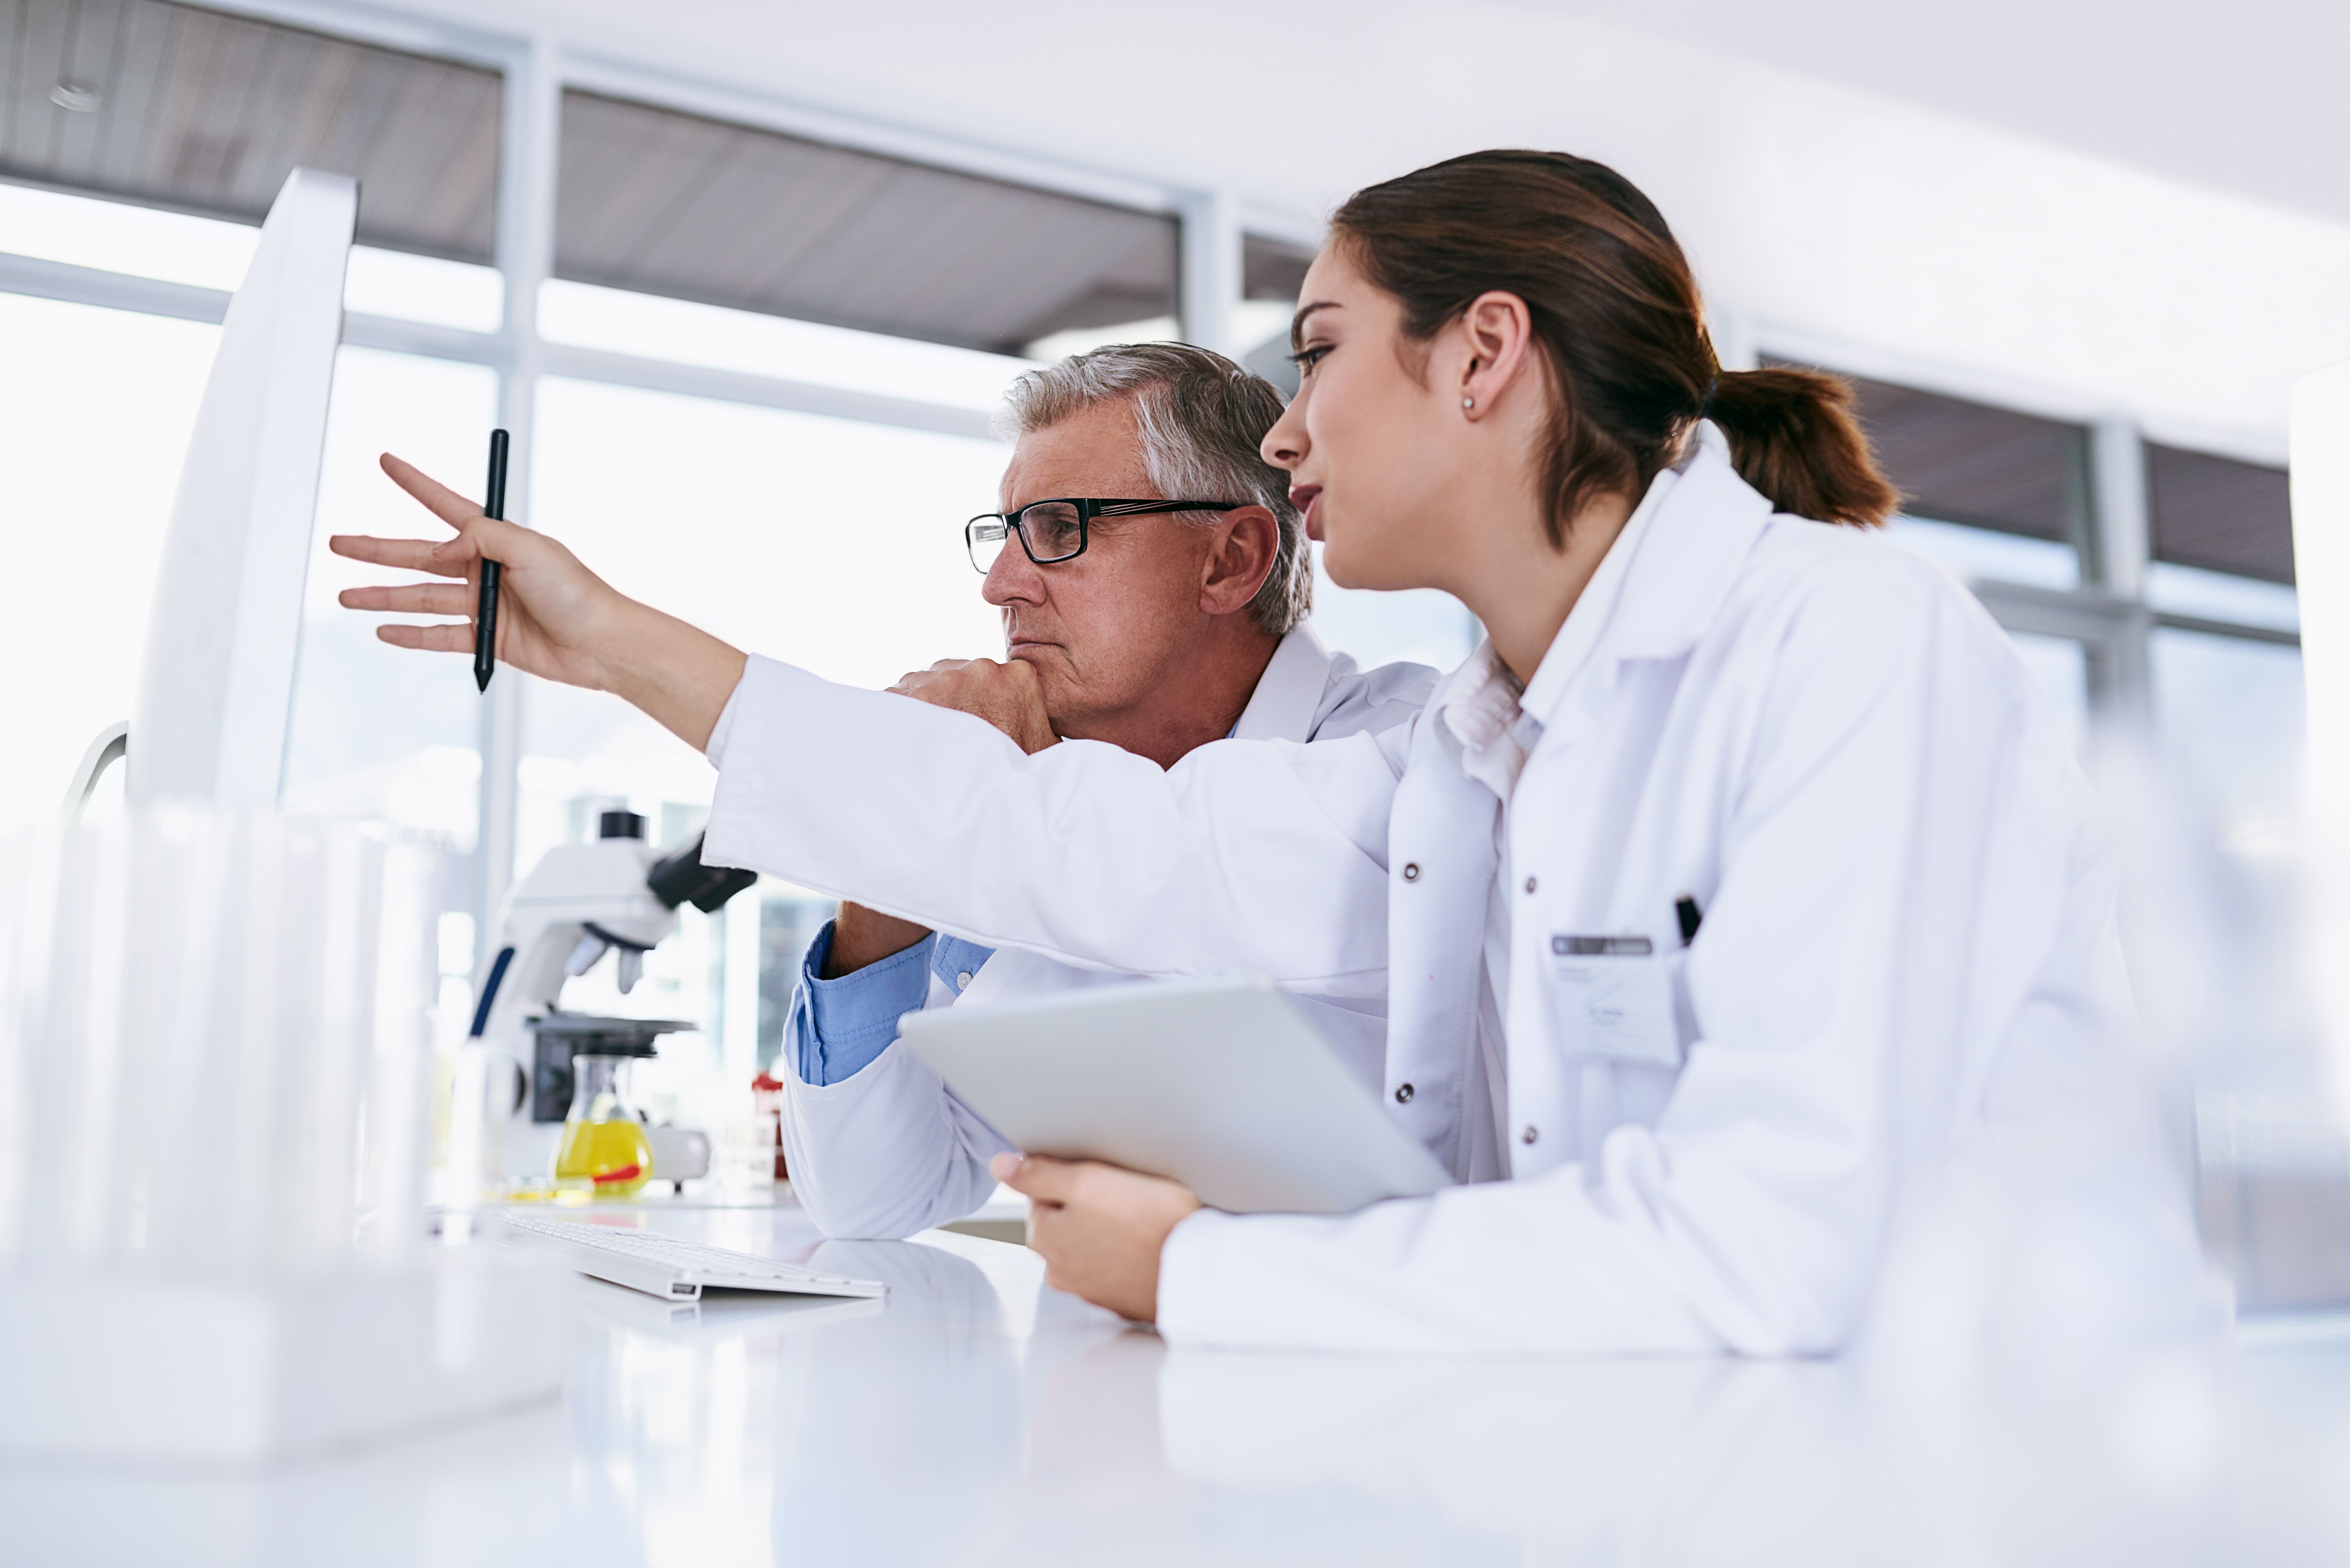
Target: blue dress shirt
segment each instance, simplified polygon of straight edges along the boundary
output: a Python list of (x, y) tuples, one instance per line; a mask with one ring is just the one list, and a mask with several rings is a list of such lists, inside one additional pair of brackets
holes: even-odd
[(802, 1082), (819, 1086), (843, 1081), (870, 1064), (896, 1039), (899, 1018), (922, 1007), (931, 974), (959, 995), (995, 950), (935, 932), (904, 950), (834, 979), (819, 979), (833, 940), (835, 923), (827, 921), (807, 950), (787, 1030)]

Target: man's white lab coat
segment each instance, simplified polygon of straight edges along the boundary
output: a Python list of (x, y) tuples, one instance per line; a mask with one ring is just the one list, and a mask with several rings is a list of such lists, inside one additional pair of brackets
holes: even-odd
[[(821, 1230), (835, 1237), (899, 1238), (972, 1212), (996, 1189), (988, 1161), (1009, 1146), (911, 1053), (894, 1043), (862, 1069), (832, 1084), (809, 1085), (789, 1048), (777, 1066), (785, 1084), (783, 1133), (795, 1197)], [(1425, 702), (1438, 675), (1428, 667), (1400, 662), (1362, 671), (1347, 654), (1331, 654), (1308, 623), (1283, 638), (1234, 728), (1233, 738), (1307, 742), (1386, 730), (1409, 722)], [(931, 976), (925, 1008), (1029, 999), (1136, 977), (1071, 965), (1034, 950), (1008, 947), (986, 961), (960, 991), (937, 974)], [(1385, 1013), (1378, 998), (1352, 990), (1325, 998), (1309, 984), (1290, 990), (1368, 1092), (1379, 1092), (1384, 1071)]]
[[(753, 660), (712, 744), (722, 768), (706, 853), (712, 864), (754, 866), (997, 946), (1024, 945), (1066, 962), (1167, 976), (1244, 971), (1388, 998), (1386, 1106), (1463, 1179), (1507, 1176), (1338, 1218), (1194, 1214), (1163, 1250), (1158, 1323), (1170, 1341), (1366, 1349), (1820, 1352), (1854, 1334), (1899, 1218), (1937, 1183), (2068, 1138), (2131, 1170), (2115, 1221), (2192, 1278), (2192, 1231), (2137, 1096), (2106, 856), (2068, 742), (1997, 626), (1959, 585), (1882, 537), (1779, 514), (1738, 477), (1710, 424), (1688, 461), (1658, 477), (1523, 694), (1533, 741), (1508, 806), (1463, 768), (1459, 737), (1430, 711), (1409, 728), (1312, 746), (1221, 742), (1166, 771), (1107, 747), (1060, 745), (1028, 757), (985, 722)], [(1677, 1063), (1644, 1065), (1593, 1054), (1555, 960), (1555, 938), (1645, 936), (1669, 967)], [(1695, 942), (1681, 950), (1675, 902), (1687, 894), (1704, 912)], [(1478, 1027), (1482, 1003), (1505, 1022), (1505, 1045)]]

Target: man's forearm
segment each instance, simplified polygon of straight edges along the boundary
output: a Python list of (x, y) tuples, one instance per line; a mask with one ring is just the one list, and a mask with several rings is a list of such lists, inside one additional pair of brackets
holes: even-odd
[(850, 973), (913, 946), (931, 934), (930, 929), (845, 900), (838, 906), (831, 945), (823, 967), (822, 978), (828, 980)]

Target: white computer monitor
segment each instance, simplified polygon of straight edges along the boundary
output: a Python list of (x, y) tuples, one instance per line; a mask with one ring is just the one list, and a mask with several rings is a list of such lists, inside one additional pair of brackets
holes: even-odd
[(176, 798), (265, 810), (276, 806), (281, 784), (331, 384), (341, 332), (345, 272), (355, 227), (359, 186), (349, 178), (296, 168), (273, 202), (248, 275), (232, 299), (185, 460), (166, 540), (128, 735), (126, 799), (135, 805)]

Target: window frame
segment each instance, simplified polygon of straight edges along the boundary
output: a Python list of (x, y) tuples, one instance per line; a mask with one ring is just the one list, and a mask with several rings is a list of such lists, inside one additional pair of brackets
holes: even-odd
[[(1717, 334), (1726, 365), (1737, 369), (1770, 360), (1813, 365), (1934, 394), (2084, 427), (2088, 433), (2087, 504), (2074, 543), (2080, 559), (2079, 586), (2064, 590), (1978, 576), (1967, 585), (2005, 630), (2077, 639), (2086, 652), (2093, 732), (2150, 734), (2154, 723), (2149, 645), (2157, 628), (2175, 628), (2299, 649), (2300, 633), (2260, 624), (2160, 610), (2148, 602), (2148, 570), (2153, 561), (2147, 445), (2157, 436), (2133, 417), (2076, 404), (2040, 388), (1991, 381), (1957, 369), (1733, 317)], [(2162, 444), (2277, 467), (2276, 454), (2223, 449), (2208, 441), (2165, 440)]]

